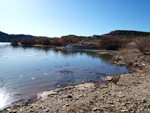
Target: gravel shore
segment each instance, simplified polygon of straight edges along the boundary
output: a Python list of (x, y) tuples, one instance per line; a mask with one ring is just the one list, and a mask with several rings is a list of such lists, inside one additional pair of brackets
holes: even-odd
[[(135, 58), (134, 59), (134, 67), (136, 68), (136, 72), (135, 73), (125, 74), (120, 75), (120, 79), (116, 85), (112, 83), (105, 85), (106, 84), (97, 85), (90, 83), (80, 84), (80, 85), (63, 88), (58, 89), (51, 91), (49, 91), (38, 94), (39, 99), (33, 102), (25, 102), (21, 104), (15, 105), (1, 112), (3, 113), (47, 113), (45, 112), (52, 113), (104, 113), (102, 112), (111, 113), (109, 112), (116, 113), (150, 113), (150, 65), (147, 61), (149, 56), (140, 55)], [(119, 64), (122, 63), (122, 60), (118, 61), (118, 60), (114, 61)]]

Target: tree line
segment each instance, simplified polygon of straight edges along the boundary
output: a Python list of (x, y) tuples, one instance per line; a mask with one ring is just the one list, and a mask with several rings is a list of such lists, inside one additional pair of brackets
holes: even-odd
[(63, 36), (60, 38), (52, 38), (42, 37), (28, 38), (24, 38), (20, 41), (16, 40), (18, 39), (14, 39), (11, 41), (11, 45), (16, 46), (20, 45), (19, 44), (23, 46), (27, 46), (40, 45), (44, 45), (59, 46), (65, 46), (69, 44), (74, 44), (78, 42), (79, 40), (77, 36), (73, 35), (68, 35), (70, 36)]

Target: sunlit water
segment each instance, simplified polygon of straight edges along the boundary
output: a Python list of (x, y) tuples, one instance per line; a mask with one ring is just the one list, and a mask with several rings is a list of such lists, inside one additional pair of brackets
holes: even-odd
[(4, 104), (6, 103), (8, 98), (6, 96), (5, 91), (1, 90), (0, 91), (0, 108), (1, 108), (6, 105)]
[(5, 85), (0, 85), (0, 109), (2, 109), (10, 105), (15, 102), (20, 102), (27, 99), (32, 99), (36, 98), (36, 94), (43, 91), (50, 90), (60, 87), (79, 84), (91, 80), (95, 81), (95, 80), (99, 79), (103, 80), (105, 76), (109, 75), (114, 76), (119, 74), (128, 72), (128, 71), (125, 66), (120, 67), (113, 65), (109, 62), (112, 57), (113, 56), (107, 55), (103, 55), (99, 56), (93, 53), (81, 52), (76, 52), (74, 51), (70, 52), (64, 51), (60, 51), (51, 49), (33, 48), (12, 47), (7, 43), (0, 43), (0, 78), (1, 82), (0, 84), (4, 84)]

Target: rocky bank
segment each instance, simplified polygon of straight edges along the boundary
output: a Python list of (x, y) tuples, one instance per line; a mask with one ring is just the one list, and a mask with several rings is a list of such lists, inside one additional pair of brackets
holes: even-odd
[[(150, 113), (150, 65), (148, 62), (148, 58), (149, 56), (140, 55), (133, 58), (133, 66), (136, 70), (135, 69), (136, 73), (124, 74), (120, 75), (120, 78), (117, 84), (117, 85), (110, 83), (106, 85), (104, 84), (99, 85), (95, 85), (91, 83), (80, 84), (80, 85), (63, 88), (57, 89), (52, 91), (44, 92), (40, 94), (38, 94), (39, 99), (37, 101), (31, 102), (25, 102), (21, 104), (15, 105), (1, 112), (3, 113), (47, 113), (45, 112), (52, 113), (130, 113)], [(116, 59), (115, 62), (119, 64), (124, 62), (120, 59)]]

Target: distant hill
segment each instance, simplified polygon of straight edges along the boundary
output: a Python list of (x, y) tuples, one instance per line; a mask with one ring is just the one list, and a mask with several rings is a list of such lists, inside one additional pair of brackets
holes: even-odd
[[(73, 35), (61, 36), (64, 37), (68, 37), (72, 36), (76, 37), (80, 40), (83, 40), (90, 41), (94, 39), (99, 39), (104, 36), (108, 36), (107, 35), (116, 37), (125, 38), (132, 38), (141, 37), (145, 37), (149, 36), (150, 38), (150, 32), (135, 31), (127, 30), (117, 30), (113, 31), (109, 33), (102, 35), (95, 35), (87, 37), (85, 36), (79, 36)], [(31, 38), (36, 37), (31, 35), (17, 34), (18, 35), (12, 34), (8, 34), (0, 31), (0, 42), (11, 42), (11, 40), (16, 39), (19, 41), (20, 41), (24, 38)], [(43, 37), (38, 37), (41, 38)]]
[(8, 34), (0, 31), (0, 42), (11, 42), (11, 40), (16, 39), (19, 41), (20, 41), (24, 38), (33, 38), (35, 36), (30, 35), (18, 34), (19, 35), (12, 34)]
[(107, 34), (102, 35), (102, 36), (107, 35), (115, 36), (122, 37), (139, 37), (143, 36), (141, 37), (146, 36), (150, 36), (150, 32), (134, 31), (128, 30), (117, 30), (113, 31)]

